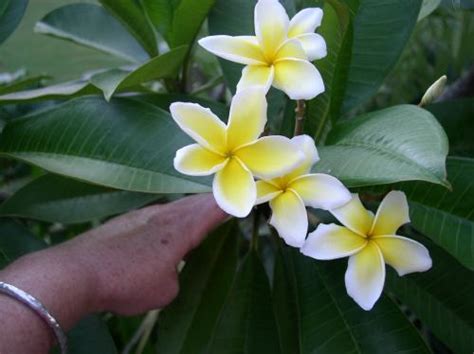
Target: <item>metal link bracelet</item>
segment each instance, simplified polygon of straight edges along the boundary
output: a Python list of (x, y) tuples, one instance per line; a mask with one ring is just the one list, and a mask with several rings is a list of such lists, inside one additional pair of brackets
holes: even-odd
[(54, 333), (61, 351), (61, 353), (66, 354), (67, 352), (67, 338), (64, 332), (55, 318), (52, 316), (41, 302), (31, 295), (20, 289), (10, 284), (0, 281), (0, 293), (5, 294), (27, 306), (30, 309), (36, 313), (51, 329)]

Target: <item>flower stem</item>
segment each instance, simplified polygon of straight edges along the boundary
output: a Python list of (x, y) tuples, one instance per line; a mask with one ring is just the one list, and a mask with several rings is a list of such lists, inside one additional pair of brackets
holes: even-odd
[(295, 123), (294, 136), (301, 135), (303, 132), (303, 127), (305, 115), (305, 101), (303, 100), (297, 100), (297, 105), (295, 111)]
[(256, 251), (258, 250), (259, 226), (260, 215), (259, 212), (258, 208), (256, 208), (254, 214), (253, 225), (252, 234), (251, 245), (251, 249), (255, 250)]

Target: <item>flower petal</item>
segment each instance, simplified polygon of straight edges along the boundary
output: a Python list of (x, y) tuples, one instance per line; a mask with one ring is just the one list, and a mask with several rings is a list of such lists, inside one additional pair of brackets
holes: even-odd
[(432, 261), (428, 251), (425, 246), (414, 240), (399, 236), (378, 236), (373, 238), (373, 239), (379, 247), (382, 252), (385, 262), (394, 268), (400, 276), (414, 272), (424, 272), (431, 268), (432, 264)]
[(288, 187), (296, 191), (303, 200), (305, 205), (326, 210), (337, 208), (342, 206), (350, 201), (352, 197), (348, 189), (335, 177), (325, 174), (307, 174), (293, 180)]
[(232, 157), (228, 162), (223, 169), (217, 172), (213, 181), (213, 193), (217, 203), (225, 212), (236, 217), (244, 217), (249, 214), (256, 201), (256, 186), (252, 174), (246, 169), (242, 165), (238, 159)]
[(346, 257), (358, 252), (367, 245), (367, 240), (344, 227), (334, 224), (320, 224), (313, 232), (309, 234), (305, 242), (300, 251), (305, 255), (320, 260), (328, 260)]
[(282, 175), (293, 169), (301, 163), (303, 159), (303, 155), (291, 142), (288, 138), (281, 136), (265, 136), (252, 143), (238, 149), (234, 153), (255, 176), (267, 180)]
[(303, 34), (309, 33), (313, 33), (317, 27), (321, 25), (323, 15), (323, 11), (319, 8), (306, 8), (297, 13), (291, 20), (289, 25), (288, 34), (290, 38)]
[(329, 211), (345, 226), (351, 230), (365, 237), (367, 236), (371, 228), (373, 220), (372, 214), (364, 208), (357, 194), (352, 194), (352, 199), (347, 203), (341, 207), (334, 209)]
[(192, 103), (176, 102), (171, 104), (170, 111), (173, 118), (182, 130), (201, 145), (213, 151), (220, 153), (224, 152), (226, 143), (225, 140), (225, 132), (226, 126), (217, 116), (212, 113), (210, 109), (202, 107), (198, 104)]
[(272, 216), (269, 222), (277, 230), (279, 234), (284, 240), (286, 244), (295, 247), (299, 247), (303, 245), (307, 232), (308, 226), (308, 222), (306, 210), (302, 201), (293, 191), (286, 191), (270, 201), (270, 206), (272, 210)]
[(266, 63), (266, 60), (259, 45), (252, 40), (250, 36), (237, 36), (217, 35), (215, 36), (210, 36), (200, 39), (198, 42), (203, 48), (219, 57), (242, 64), (249, 65), (261, 65)]
[(298, 135), (291, 139), (292, 143), (304, 154), (304, 160), (300, 165), (285, 176), (285, 180), (290, 181), (299, 176), (309, 173), (312, 167), (315, 163), (319, 161), (319, 157), (314, 140), (310, 136), (306, 135)]
[(326, 43), (322, 36), (318, 34), (314, 33), (309, 33), (307, 34), (303, 34), (296, 37), (296, 38), (301, 44), (307, 56), (309, 61), (312, 61), (326, 57), (327, 53), (327, 48)]
[(266, 91), (262, 88), (253, 87), (241, 90), (234, 96), (231, 103), (229, 120), (227, 130), (227, 146), (231, 150), (254, 141), (258, 138), (263, 131), (267, 120), (267, 102), (265, 97)]
[(275, 75), (273, 85), (277, 88), (285, 92), (291, 99), (298, 100), (308, 100), (314, 98), (325, 90), (322, 78), (315, 66), (308, 61), (299, 59), (287, 59), (276, 62), (275, 65)]
[(299, 59), (306, 60), (308, 59), (305, 51), (302, 46), (302, 45), (298, 39), (289, 39), (284, 42), (280, 47), (276, 53), (274, 61), (275, 62), (287, 59)]
[(274, 70), (273, 66), (251, 65), (247, 65), (242, 71), (242, 76), (237, 86), (237, 92), (247, 88), (257, 86), (263, 87), (266, 93), (270, 89), (274, 76)]
[(347, 272), (345, 274), (345, 282), (348, 295), (361, 307), (365, 310), (371, 310), (375, 303), (379, 298), (383, 289), (385, 278), (385, 267), (383, 257), (381, 252), (375, 243), (369, 242), (361, 251), (349, 257)]
[(223, 168), (228, 159), (223, 156), (215, 153), (202, 147), (198, 144), (193, 144), (184, 147), (178, 150), (174, 159), (174, 168), (181, 173), (193, 176), (203, 176), (212, 174)]
[(400, 191), (391, 191), (384, 198), (378, 208), (372, 228), (371, 233), (373, 235), (394, 235), (400, 226), (409, 222), (410, 222), (407, 199), (404, 193)]
[(289, 18), (284, 8), (278, 0), (259, 0), (255, 7), (254, 19), (255, 25), (255, 32), (261, 46), (267, 58), (272, 58), (279, 47), (287, 38), (287, 34), (289, 23)]
[(277, 196), (282, 193), (282, 190), (274, 185), (265, 181), (261, 180), (256, 182), (257, 190), (257, 199), (256, 204), (261, 204), (269, 201)]

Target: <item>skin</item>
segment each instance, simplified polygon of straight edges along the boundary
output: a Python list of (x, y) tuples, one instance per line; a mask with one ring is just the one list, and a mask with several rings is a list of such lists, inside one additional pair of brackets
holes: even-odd
[[(174, 299), (179, 291), (177, 265), (187, 253), (198, 245), (210, 231), (228, 217), (218, 206), (210, 194), (187, 197), (169, 204), (152, 206), (123, 215), (60, 245), (22, 257), (0, 272), (0, 280), (14, 285), (38, 298), (66, 331), (73, 327), (76, 322), (88, 314), (104, 311), (109, 311), (122, 315), (131, 315), (166, 306)], [(0, 316), (1, 320), (0, 343), (0, 353), (47, 353), (55, 342), (51, 331), (36, 314), (23, 305), (0, 293)]]

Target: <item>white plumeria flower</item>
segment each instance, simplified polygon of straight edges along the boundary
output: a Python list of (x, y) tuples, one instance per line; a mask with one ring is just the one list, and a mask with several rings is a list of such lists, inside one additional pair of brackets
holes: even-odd
[(226, 213), (239, 217), (244, 217), (249, 214), (256, 201), (257, 192), (254, 176), (261, 178), (272, 178), (285, 173), (294, 168), (302, 162), (304, 158), (303, 154), (294, 146), (288, 138), (281, 136), (269, 136), (258, 138), (263, 131), (267, 119), (266, 115), (267, 107), (264, 90), (260, 88), (251, 88), (237, 93), (232, 100), (231, 104), (229, 121), (227, 126), (215, 115), (208, 109), (194, 103), (175, 102), (170, 107), (172, 117), (184, 132), (194, 139), (197, 143), (182, 148), (177, 151), (174, 161), (174, 168), (185, 175), (200, 176), (215, 174), (213, 182), (213, 193), (217, 203)]
[(404, 193), (399, 191), (391, 191), (382, 201), (375, 216), (364, 208), (357, 194), (355, 194), (349, 203), (331, 212), (345, 227), (332, 224), (328, 225), (324, 224), (320, 225), (314, 232), (310, 233), (301, 251), (305, 255), (320, 260), (329, 260), (349, 256), (348, 267), (344, 277), (347, 291), (357, 304), (365, 310), (370, 310), (381, 295), (385, 279), (385, 262), (393, 267), (400, 276), (414, 272), (422, 272), (431, 268), (432, 262), (427, 249), (419, 243), (408, 238), (396, 235), (397, 229), (402, 225), (409, 222), (408, 204)]
[(325, 57), (327, 52), (325, 40), (313, 31), (321, 24), (323, 12), (318, 8), (308, 8), (301, 11), (290, 20), (283, 6), (276, 0), (259, 0), (256, 5), (254, 13), (255, 36), (234, 36), (219, 35), (206, 37), (199, 40), (199, 44), (207, 50), (218, 56), (231, 61), (246, 65), (243, 70), (241, 79), (237, 87), (237, 91), (250, 86), (263, 86), (267, 91), (272, 85), (286, 93), (290, 98), (295, 100), (312, 99), (324, 91), (324, 84), (320, 73), (310, 61)]
[(291, 141), (294, 145), (305, 153), (305, 162), (286, 175), (269, 180), (257, 181), (257, 204), (269, 201), (272, 212), (270, 223), (289, 246), (301, 247), (305, 240), (308, 228), (308, 221), (305, 206), (310, 206), (314, 208), (331, 209), (339, 207), (351, 200), (351, 194), (337, 178), (326, 174), (309, 174), (311, 168), (319, 159), (316, 147), (312, 138), (306, 135), (295, 136)]

